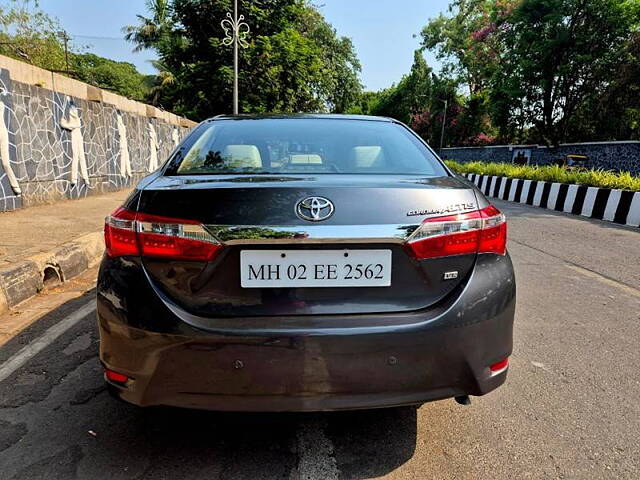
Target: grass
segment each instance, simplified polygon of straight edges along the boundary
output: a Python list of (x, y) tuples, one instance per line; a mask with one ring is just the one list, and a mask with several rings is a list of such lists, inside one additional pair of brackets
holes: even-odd
[(495, 163), (477, 162), (461, 163), (451, 160), (444, 161), (454, 172), (464, 174), (470, 173), (493, 176), (498, 176), (531, 180), (572, 184), (635, 191), (640, 191), (640, 177), (634, 176), (627, 172), (613, 172), (602, 170), (575, 170), (555, 165), (547, 166), (537, 166), (517, 165), (505, 163)]

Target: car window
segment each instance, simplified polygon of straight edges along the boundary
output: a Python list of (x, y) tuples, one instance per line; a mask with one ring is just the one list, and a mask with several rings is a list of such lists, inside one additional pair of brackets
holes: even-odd
[(403, 126), (389, 122), (331, 119), (301, 118), (297, 119), (261, 119), (221, 120), (212, 122), (191, 145), (176, 169), (168, 174), (187, 175), (199, 174), (262, 173), (345, 173), (395, 174), (446, 175), (446, 171), (428, 148)]

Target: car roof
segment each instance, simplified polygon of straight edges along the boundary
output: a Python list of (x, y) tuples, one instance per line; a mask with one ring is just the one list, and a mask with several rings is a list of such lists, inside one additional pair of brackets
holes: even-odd
[(242, 114), (236, 115), (224, 114), (216, 116), (207, 120), (208, 121), (227, 120), (251, 120), (274, 119), (319, 119), (365, 121), (373, 121), (390, 123), (394, 123), (396, 121), (390, 118), (384, 117), (365, 115), (341, 114), (298, 113), (294, 114)]

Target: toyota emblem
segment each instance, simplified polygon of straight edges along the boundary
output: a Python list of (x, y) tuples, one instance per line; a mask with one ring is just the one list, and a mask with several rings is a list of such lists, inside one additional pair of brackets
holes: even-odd
[(334, 206), (332, 202), (326, 198), (313, 196), (305, 198), (297, 203), (296, 208), (296, 214), (301, 218), (308, 221), (316, 222), (325, 220), (331, 217), (334, 212)]

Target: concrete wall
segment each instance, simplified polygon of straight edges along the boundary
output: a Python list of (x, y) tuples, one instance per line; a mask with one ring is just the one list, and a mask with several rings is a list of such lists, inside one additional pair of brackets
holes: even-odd
[(188, 120), (83, 83), (0, 55), (0, 212), (61, 199), (72, 199), (103, 192), (131, 187), (143, 176), (155, 169), (154, 160), (161, 165), (177, 143), (195, 123)]
[(629, 171), (633, 174), (640, 175), (640, 142), (636, 141), (626, 142), (601, 142), (574, 144), (563, 144), (556, 148), (548, 148), (544, 146), (530, 145), (520, 145), (460, 148), (443, 148), (443, 158), (456, 160), (462, 162), (477, 161), (512, 162), (513, 158), (519, 154), (530, 157), (530, 163), (543, 165), (551, 163), (569, 154), (585, 155), (588, 157), (587, 166), (589, 167), (620, 171)]

